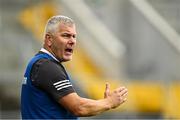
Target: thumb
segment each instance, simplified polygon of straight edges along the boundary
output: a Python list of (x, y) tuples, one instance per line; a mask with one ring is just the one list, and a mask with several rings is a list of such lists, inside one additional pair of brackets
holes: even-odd
[(109, 83), (106, 83), (105, 91), (104, 94), (104, 98), (107, 98), (109, 96), (110, 92), (110, 87)]

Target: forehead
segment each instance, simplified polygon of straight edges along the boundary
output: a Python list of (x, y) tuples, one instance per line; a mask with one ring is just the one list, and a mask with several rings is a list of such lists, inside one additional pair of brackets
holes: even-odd
[(70, 24), (72, 25), (68, 24), (60, 23), (58, 26), (58, 32), (69, 32), (73, 34), (76, 34), (76, 29), (75, 24)]

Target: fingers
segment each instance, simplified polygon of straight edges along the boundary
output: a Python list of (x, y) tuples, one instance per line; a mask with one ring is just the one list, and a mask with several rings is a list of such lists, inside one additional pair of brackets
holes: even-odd
[(125, 96), (126, 95), (128, 91), (126, 87), (125, 89), (124, 85), (123, 87), (120, 87), (116, 89), (116, 93), (117, 91), (120, 95), (121, 96)]
[(122, 102), (123, 103), (127, 101), (127, 98), (124, 98)]
[(126, 88), (124, 89), (120, 92), (121, 104), (125, 102), (126, 101), (127, 101), (128, 90)]
[(110, 87), (108, 83), (106, 83), (105, 94), (104, 92), (105, 97), (109, 99), (110, 100), (111, 108), (113, 109), (124, 103), (126, 100), (127, 102), (127, 96), (128, 92), (127, 88), (123, 87), (120, 87), (116, 89), (112, 92), (110, 92)]
[(120, 87), (118, 88), (114, 91), (117, 97), (119, 104), (120, 104), (124, 103), (127, 99), (126, 96), (127, 98), (128, 92), (127, 88), (123, 87)]
[(123, 86), (116, 89), (116, 90), (120, 92), (125, 89), (127, 89)]
[(128, 91), (125, 92), (127, 93), (122, 94), (122, 97), (126, 97), (128, 95)]
[(105, 91), (109, 91), (110, 90), (110, 86), (109, 83), (106, 83), (106, 87)]
[(126, 88), (120, 91), (121, 96), (127, 96), (128, 90)]
[(110, 92), (110, 87), (109, 83), (106, 83), (105, 91), (104, 94), (104, 98), (107, 98), (109, 96)]

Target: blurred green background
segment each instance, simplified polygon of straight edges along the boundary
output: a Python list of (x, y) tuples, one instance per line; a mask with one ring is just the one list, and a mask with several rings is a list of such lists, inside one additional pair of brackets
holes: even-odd
[(129, 92), (128, 101), (117, 109), (109, 111), (97, 116), (82, 119), (98, 118), (109, 119), (171, 119), (180, 118), (180, 41), (180, 0), (0, 0), (0, 119), (14, 119), (12, 118), (20, 119), (20, 97), (21, 83), (23, 79), (24, 70), (30, 58), (42, 48), (42, 38), (44, 26), (48, 18), (54, 15), (60, 14), (68, 16), (75, 20), (78, 34), (77, 47), (72, 61), (64, 64), (71, 75), (75, 87), (78, 93), (83, 97), (95, 99), (103, 98), (103, 94), (106, 82), (111, 83), (111, 89), (121, 86), (126, 86)]

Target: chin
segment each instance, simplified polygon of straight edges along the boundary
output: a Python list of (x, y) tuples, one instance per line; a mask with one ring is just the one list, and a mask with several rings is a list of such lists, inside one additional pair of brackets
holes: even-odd
[(66, 62), (72, 60), (72, 57), (67, 57), (69, 58), (63, 58), (62, 62)]

